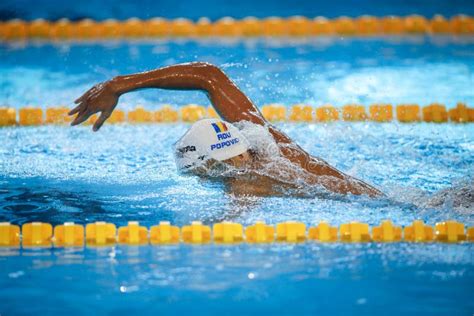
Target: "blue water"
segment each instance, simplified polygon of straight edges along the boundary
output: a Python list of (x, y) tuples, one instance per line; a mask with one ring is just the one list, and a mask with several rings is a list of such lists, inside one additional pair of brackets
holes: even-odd
[[(172, 145), (189, 127), (183, 123), (141, 126), (106, 124), (100, 132), (92, 133), (90, 127), (49, 126), (0, 129), (0, 220), (19, 224), (30, 221), (44, 221), (56, 224), (66, 221), (81, 223), (103, 220), (123, 225), (130, 220), (138, 220), (147, 227), (166, 219), (180, 226), (197, 219), (210, 223), (226, 219), (249, 224), (260, 218), (272, 223), (288, 220), (300, 220), (311, 226), (323, 219), (337, 225), (354, 219), (374, 225), (387, 218), (405, 226), (418, 217), (432, 225), (438, 221), (453, 219), (474, 226), (474, 204), (472, 197), (474, 162), (474, 124), (388, 124), (338, 122), (331, 124), (277, 124), (309, 153), (323, 158), (343, 171), (372, 183), (387, 194), (386, 198), (371, 200), (363, 197), (307, 198), (283, 197), (234, 197), (221, 184), (178, 174), (174, 165)], [(356, 245), (306, 243), (301, 245), (231, 246), (116, 247), (103, 249), (67, 250), (0, 250), (0, 314), (123, 314), (132, 312), (174, 314), (188, 312), (199, 314), (329, 314), (406, 313), (410, 314), (469, 315), (473, 313), (474, 244), (445, 245), (441, 244), (414, 245), (405, 243)], [(313, 105), (380, 102), (425, 104), (436, 101), (453, 107), (458, 100), (474, 105), (473, 78), (473, 38), (427, 37), (359, 39), (333, 38), (290, 40), (157, 41), (90, 43), (0, 43), (0, 103), (18, 108), (28, 104), (37, 106), (72, 105), (72, 101), (93, 84), (115, 75), (134, 72), (185, 61), (204, 60), (220, 65), (258, 105), (275, 101), (286, 105), (307, 101)], [(179, 107), (187, 103), (209, 104), (202, 93), (154, 90), (138, 92), (124, 97), (118, 107), (129, 110), (139, 103), (154, 110), (167, 102)]]
[(120, 247), (109, 249), (23, 251), (21, 256), (15, 253), (10, 257), (1, 257), (2, 275), (2, 314), (85, 314), (177, 314), (190, 313), (199, 315), (220, 314), (228, 315), (271, 314), (285, 315), (368, 314), (382, 313), (386, 315), (413, 314), (446, 315), (470, 315), (474, 308), (472, 300), (473, 260), (472, 245), (429, 245), (391, 244), (349, 245), (309, 244), (305, 245), (242, 246), (222, 247), (218, 246), (144, 247)]
[[(415, 36), (411, 37), (384, 37), (364, 38), (328, 37), (308, 39), (210, 39), (201, 41), (183, 40), (155, 40), (131, 42), (111, 41), (103, 43), (86, 42), (82, 43), (60, 42), (55, 43), (37, 41), (27, 45), (22, 42), (0, 43), (0, 104), (18, 107), (28, 104), (43, 107), (62, 105), (72, 106), (72, 101), (95, 83), (109, 79), (116, 75), (138, 72), (182, 62), (205, 61), (218, 65), (259, 105), (276, 102), (288, 105), (303, 102), (318, 106), (327, 103), (339, 106), (349, 103), (360, 103), (366, 105), (378, 102), (427, 104), (433, 102), (440, 102), (451, 108), (458, 102), (474, 103), (474, 37), (436, 37)], [(159, 91), (147, 90), (124, 96), (121, 100), (121, 107), (128, 110), (140, 103), (154, 110), (165, 103), (181, 105), (187, 103), (210, 104), (203, 93)]]
[(29, 20), (40, 18), (55, 20), (65, 17), (74, 20), (89, 18), (100, 20), (109, 18), (122, 19), (136, 17), (145, 19), (155, 17), (177, 18), (184, 17), (194, 20), (205, 17), (215, 20), (225, 16), (240, 18), (251, 16), (262, 18), (270, 16), (279, 16), (286, 17), (294, 15), (300, 15), (312, 18), (316, 16), (336, 17), (344, 15), (354, 17), (367, 14), (376, 16), (420, 14), (430, 18), (436, 14), (442, 14), (449, 17), (458, 14), (474, 14), (474, 2), (469, 0), (418, 0), (414, 1), (396, 0), (335, 0), (331, 1), (315, 0), (311, 1), (305, 0), (263, 0), (259, 1), (245, 0), (234, 1), (204, 0), (175, 1), (169, 0), (144, 0), (140, 1), (126, 0), (117, 1), (113, 0), (89, 0), (85, 6), (82, 2), (50, 0), (37, 1), (31, 0), (3, 0), (0, 4), (0, 20), (18, 18)]

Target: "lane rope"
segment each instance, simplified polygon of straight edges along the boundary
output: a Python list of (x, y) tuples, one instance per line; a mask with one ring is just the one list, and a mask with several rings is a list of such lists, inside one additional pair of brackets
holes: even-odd
[(238, 20), (229, 17), (225, 17), (213, 22), (206, 18), (202, 18), (195, 22), (185, 18), (170, 19), (154, 18), (147, 20), (132, 18), (122, 21), (111, 19), (100, 21), (88, 19), (73, 21), (62, 19), (55, 21), (49, 21), (42, 19), (27, 21), (17, 19), (5, 21), (0, 21), (0, 39), (11, 40), (39, 38), (59, 40), (70, 39), (93, 39), (97, 40), (119, 38), (188, 37), (211, 37), (216, 36), (247, 37), (268, 36), (272, 37), (323, 36), (337, 35), (356, 36), (415, 34), (441, 34), (470, 35), (474, 34), (474, 17), (466, 15), (458, 15), (448, 18), (438, 14), (430, 18), (419, 15), (378, 17), (367, 15), (353, 18), (345, 16), (329, 19), (323, 17), (309, 18), (301, 16), (294, 16), (286, 18), (276, 17), (271, 17), (260, 19), (253, 17), (248, 17)]
[[(328, 105), (317, 107), (305, 104), (298, 104), (288, 107), (277, 104), (264, 105), (261, 109), (263, 116), (271, 122), (304, 122), (308, 123), (317, 122), (347, 121), (352, 122), (357, 121), (390, 122), (395, 120), (402, 123), (428, 122), (437, 123), (443, 123), (447, 122), (462, 123), (474, 122), (474, 108), (468, 107), (465, 103), (459, 102), (456, 107), (448, 110), (443, 104), (435, 103), (422, 107), (416, 104), (401, 104), (394, 107), (390, 104), (374, 104), (369, 106), (367, 111), (365, 105), (351, 104), (338, 108)], [(193, 122), (207, 117), (219, 118), (213, 107), (208, 107), (192, 104), (179, 107), (174, 107), (166, 105), (155, 111), (150, 111), (140, 106), (128, 112), (118, 109), (114, 110), (107, 122), (112, 124), (117, 123), (146, 124), (155, 123), (186, 122)], [(73, 119), (67, 115), (69, 109), (65, 107), (54, 107), (43, 109), (39, 107), (26, 107), (18, 109), (6, 107), (0, 107), (0, 127), (11, 126), (33, 126), (55, 124), (67, 124)], [(97, 119), (97, 115), (93, 115), (85, 124), (92, 124)]]
[(384, 220), (377, 226), (370, 228), (368, 224), (359, 222), (344, 223), (337, 227), (323, 221), (314, 226), (307, 228), (304, 223), (295, 221), (282, 222), (275, 225), (268, 225), (262, 221), (258, 221), (252, 225), (245, 227), (240, 223), (230, 222), (224, 222), (216, 223), (211, 226), (195, 221), (188, 225), (179, 227), (165, 221), (149, 228), (142, 226), (136, 221), (130, 221), (127, 226), (117, 227), (114, 223), (100, 222), (90, 223), (85, 226), (69, 222), (53, 227), (50, 223), (35, 222), (22, 224), (20, 233), (20, 226), (6, 222), (0, 223), (0, 246), (5, 247), (23, 248), (34, 247), (71, 247), (96, 246), (112, 246), (117, 244), (130, 245), (160, 245), (184, 243), (191, 244), (235, 244), (244, 242), (249, 244), (281, 242), (294, 243), (310, 241), (325, 242), (434, 242), (457, 243), (466, 241), (474, 242), (474, 227), (465, 228), (465, 224), (451, 220), (438, 223), (433, 227), (420, 220), (415, 220), (410, 225), (403, 227), (394, 225), (390, 220)]

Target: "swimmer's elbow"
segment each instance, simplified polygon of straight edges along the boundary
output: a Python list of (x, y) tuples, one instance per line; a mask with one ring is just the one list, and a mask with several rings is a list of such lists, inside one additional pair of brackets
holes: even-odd
[(194, 67), (203, 69), (211, 72), (216, 71), (221, 71), (219, 67), (215, 65), (208, 62), (194, 62), (190, 64)]
[(227, 77), (223, 71), (217, 66), (213, 64), (206, 62), (196, 62), (192, 63), (192, 65), (201, 71), (206, 74), (207, 78), (214, 81), (221, 81), (227, 78)]

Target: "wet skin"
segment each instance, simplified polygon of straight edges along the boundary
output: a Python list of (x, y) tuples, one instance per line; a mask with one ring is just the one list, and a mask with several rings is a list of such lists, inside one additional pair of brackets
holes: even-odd
[[(267, 127), (277, 144), (281, 155), (303, 170), (307, 175), (304, 180), (310, 185), (320, 185), (335, 193), (375, 196), (383, 195), (379, 190), (360, 180), (345, 174), (321, 159), (310, 155), (281, 131), (267, 122), (254, 104), (227, 76), (220, 68), (207, 63), (198, 62), (192, 63), (175, 65), (141, 73), (116, 77), (108, 81), (95, 85), (74, 102), (78, 105), (68, 113), (72, 115), (77, 114), (71, 125), (78, 125), (85, 121), (93, 114), (101, 113), (93, 126), (93, 131), (98, 131), (116, 107), (120, 96), (131, 91), (148, 88), (155, 88), (177, 90), (200, 90), (206, 92), (215, 109), (222, 119), (231, 123), (242, 121), (247, 121)], [(228, 163), (241, 165), (248, 164), (254, 166), (265, 162), (259, 161), (259, 157), (248, 154), (241, 157), (231, 158)]]

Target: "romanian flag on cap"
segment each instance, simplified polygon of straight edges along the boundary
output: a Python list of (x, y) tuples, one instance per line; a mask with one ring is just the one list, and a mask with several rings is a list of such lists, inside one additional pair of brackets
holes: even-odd
[(216, 123), (212, 123), (212, 125), (216, 133), (222, 133), (227, 131), (228, 129), (224, 122), (217, 122)]

